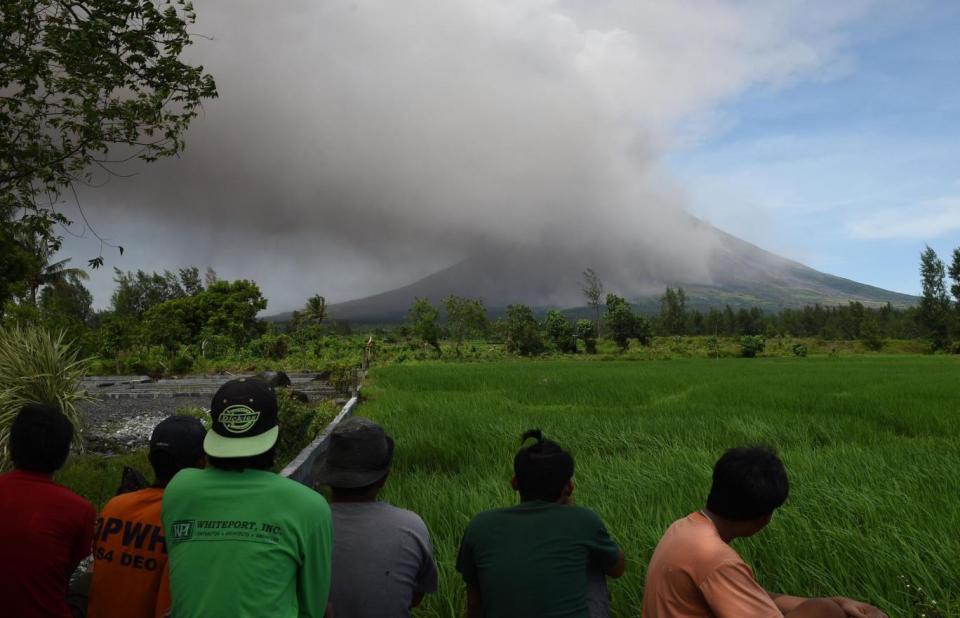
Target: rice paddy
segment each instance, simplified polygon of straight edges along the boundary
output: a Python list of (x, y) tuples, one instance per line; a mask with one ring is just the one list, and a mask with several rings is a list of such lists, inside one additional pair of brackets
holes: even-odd
[(791, 497), (764, 532), (733, 543), (769, 590), (805, 596), (847, 595), (876, 604), (892, 616), (960, 616), (960, 360), (948, 357), (871, 357), (848, 358), (679, 360), (652, 362), (565, 361), (398, 365), (376, 369), (364, 390), (369, 398), (358, 412), (380, 421), (397, 442), (397, 455), (383, 498), (421, 514), (432, 533), (440, 574), (440, 589), (417, 610), (417, 616), (459, 617), (463, 604), (463, 585), (453, 566), (461, 533), (471, 517), (482, 510), (515, 504), (517, 498), (509, 488), (512, 460), (522, 431), (535, 426), (573, 452), (577, 460), (575, 501), (598, 512), (628, 556), (627, 575), (610, 583), (614, 616), (628, 617), (640, 614), (646, 564), (660, 535), (671, 522), (703, 506), (713, 463), (727, 447), (764, 442), (778, 449), (791, 477)]

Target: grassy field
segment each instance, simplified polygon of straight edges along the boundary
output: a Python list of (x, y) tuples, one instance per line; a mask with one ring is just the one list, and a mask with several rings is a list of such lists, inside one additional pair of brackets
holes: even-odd
[(893, 616), (936, 616), (918, 605), (920, 598), (934, 599), (945, 617), (960, 614), (960, 361), (949, 357), (860, 357), (856, 358), (685, 359), (653, 362), (601, 362), (565, 361), (398, 365), (377, 369), (364, 389), (369, 398), (359, 412), (381, 421), (397, 441), (397, 457), (385, 499), (420, 513), (432, 531), (441, 575), (440, 590), (425, 601), (417, 616), (459, 616), (464, 588), (453, 566), (460, 536), (469, 519), (480, 510), (514, 504), (516, 497), (507, 487), (520, 432), (537, 426), (572, 451), (577, 460), (575, 501), (598, 512), (628, 555), (628, 574), (610, 584), (615, 616), (639, 616), (646, 564), (661, 533), (670, 522), (704, 505), (713, 461), (729, 446), (767, 442), (779, 450), (792, 480), (791, 497), (760, 536), (734, 542), (768, 589), (806, 596), (845, 594), (873, 602)]

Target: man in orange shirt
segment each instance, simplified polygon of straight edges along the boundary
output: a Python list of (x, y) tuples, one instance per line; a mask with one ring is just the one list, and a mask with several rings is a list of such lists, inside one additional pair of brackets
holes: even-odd
[(94, 561), (88, 608), (88, 618), (161, 618), (168, 613), (171, 605), (168, 578), (167, 549), (160, 517), (162, 497), (167, 484), (182, 468), (193, 467), (202, 468), (205, 464), (203, 442), (206, 431), (198, 419), (188, 416), (170, 416), (157, 425), (151, 435), (149, 459), (157, 480), (152, 487), (120, 495), (108, 502), (97, 522), (94, 540)]
[(643, 618), (772, 618), (784, 616), (791, 618), (887, 618), (884, 613), (872, 606), (843, 597), (812, 599), (768, 593), (756, 581), (751, 570), (729, 543), (738, 537), (750, 537), (764, 528), (770, 521), (774, 510), (785, 502), (789, 488), (786, 472), (782, 463), (773, 451), (759, 446), (729, 449), (715, 465), (712, 485), (706, 508), (673, 523), (659, 542), (648, 567), (642, 613)]

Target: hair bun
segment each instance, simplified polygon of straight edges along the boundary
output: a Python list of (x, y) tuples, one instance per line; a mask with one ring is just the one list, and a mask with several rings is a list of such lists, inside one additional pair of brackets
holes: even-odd
[(536, 440), (538, 444), (542, 444), (544, 441), (544, 437), (541, 429), (530, 429), (523, 433), (521, 439), (521, 445), (528, 440), (532, 438)]

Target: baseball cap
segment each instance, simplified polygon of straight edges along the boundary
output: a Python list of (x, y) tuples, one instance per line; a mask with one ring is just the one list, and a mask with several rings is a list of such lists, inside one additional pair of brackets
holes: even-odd
[(331, 433), (329, 446), (326, 452), (322, 454), (318, 463), (316, 479), (317, 483), (334, 487), (355, 488), (371, 485), (385, 476), (389, 469), (394, 449), (394, 442), (379, 425), (367, 419), (359, 417), (352, 417), (337, 425)]
[(177, 415), (168, 417), (159, 423), (153, 430), (149, 443), (150, 453), (163, 452), (170, 454), (179, 467), (187, 467), (195, 464), (203, 453), (203, 444), (206, 430), (199, 419), (184, 415)]
[(225, 383), (214, 395), (211, 405), (212, 424), (202, 445), (209, 456), (223, 458), (232, 458), (254, 456), (264, 453), (274, 446), (279, 435), (277, 397), (274, 389), (261, 380), (254, 378), (239, 378)]

